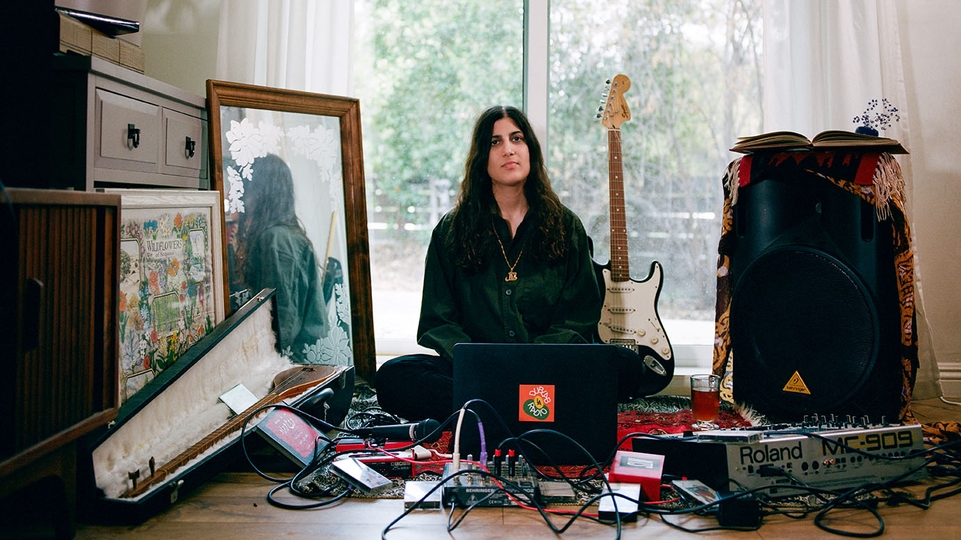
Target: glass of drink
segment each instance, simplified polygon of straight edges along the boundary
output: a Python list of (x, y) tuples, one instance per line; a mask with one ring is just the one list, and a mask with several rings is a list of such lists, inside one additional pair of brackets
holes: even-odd
[(719, 394), (720, 376), (713, 374), (697, 374), (690, 377), (691, 388), (691, 407), (695, 422), (691, 425), (694, 430), (705, 430), (717, 428), (716, 420), (718, 415), (720, 398)]

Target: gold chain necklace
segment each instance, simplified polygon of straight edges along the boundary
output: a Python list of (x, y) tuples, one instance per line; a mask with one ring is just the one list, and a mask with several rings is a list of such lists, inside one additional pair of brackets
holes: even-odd
[(518, 275), (514, 270), (523, 254), (523, 247), (520, 251), (513, 264), (511, 264), (507, 256), (504, 246), (495, 230), (495, 235), (505, 261), (509, 268), (507, 275), (504, 279), (505, 282), (512, 282), (518, 280)]

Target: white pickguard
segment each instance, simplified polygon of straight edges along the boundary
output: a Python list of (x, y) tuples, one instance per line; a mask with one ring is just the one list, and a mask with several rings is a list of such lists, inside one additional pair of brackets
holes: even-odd
[(665, 362), (672, 361), (672, 349), (656, 312), (656, 301), (662, 281), (661, 265), (655, 261), (652, 265), (651, 275), (644, 281), (633, 281), (613, 282), (609, 268), (603, 269), (606, 292), (598, 326), (599, 337), (606, 343), (649, 348)]

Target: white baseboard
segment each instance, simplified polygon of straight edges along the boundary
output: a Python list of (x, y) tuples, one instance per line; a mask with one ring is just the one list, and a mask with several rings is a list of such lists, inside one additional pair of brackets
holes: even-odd
[(961, 362), (953, 362), (949, 363), (939, 363), (940, 385), (942, 395), (947, 398), (956, 398), (961, 397)]

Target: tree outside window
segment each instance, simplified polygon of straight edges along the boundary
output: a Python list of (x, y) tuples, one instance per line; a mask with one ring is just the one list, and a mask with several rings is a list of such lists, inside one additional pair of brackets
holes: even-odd
[[(554, 188), (582, 219), (594, 241), (596, 261), (607, 262), (609, 250), (607, 131), (594, 116), (603, 99), (605, 81), (623, 73), (633, 83), (626, 97), (632, 117), (621, 129), (632, 276), (643, 280), (653, 259), (664, 266), (664, 285), (657, 307), (672, 342), (712, 343), (715, 275), (722, 202), (721, 176), (732, 157), (727, 148), (738, 135), (760, 132), (761, 0), (607, 0), (552, 0), (550, 6), (549, 96), (548, 133), (543, 141)], [(466, 156), (473, 119), (490, 104), (523, 105), (524, 1), (359, 0), (356, 9), (357, 50), (354, 87), (361, 100), (376, 333), (379, 354), (398, 353), (380, 345), (384, 339), (414, 341), (425, 253), (430, 231), (441, 215), (452, 207)]]

